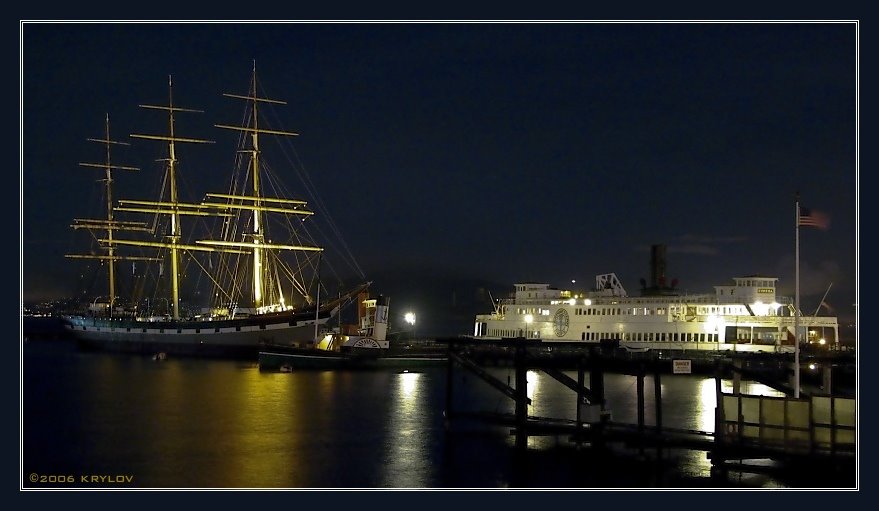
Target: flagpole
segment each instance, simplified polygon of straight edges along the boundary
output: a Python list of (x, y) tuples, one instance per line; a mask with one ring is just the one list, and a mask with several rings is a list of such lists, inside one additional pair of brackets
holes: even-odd
[(799, 231), (800, 217), (799, 196), (797, 192), (795, 206), (796, 213), (795, 224), (795, 319), (795, 350), (794, 373), (794, 398), (799, 400), (800, 388), (799, 339), (800, 296), (799, 259)]

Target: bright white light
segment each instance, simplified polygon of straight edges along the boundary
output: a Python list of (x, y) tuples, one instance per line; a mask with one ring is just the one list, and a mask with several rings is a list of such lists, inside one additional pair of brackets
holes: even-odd
[(526, 323), (526, 324), (530, 324), (533, 322), (533, 318), (534, 319), (532, 314), (526, 314), (524, 319)]
[(411, 312), (407, 312), (404, 316), (404, 321), (410, 325), (414, 325), (416, 321), (416, 316), (415, 314)]
[(826, 340), (824, 338), (820, 338), (822, 339), (819, 339), (819, 343), (820, 345), (824, 345), (826, 344)]
[(817, 366), (813, 363), (810, 363), (809, 365), (809, 369), (811, 370), (815, 370)]
[(575, 305), (576, 301), (576, 300), (572, 298), (573, 299), (568, 300), (568, 302), (566, 302), (570, 305)]
[(711, 333), (716, 332), (724, 326), (724, 322), (723, 319), (714, 314), (710, 314), (712, 315), (707, 316), (705, 323), (703, 325), (704, 331)]
[(587, 298), (588, 299), (584, 299), (584, 305), (588, 306), (592, 304), (592, 302), (591, 300)]

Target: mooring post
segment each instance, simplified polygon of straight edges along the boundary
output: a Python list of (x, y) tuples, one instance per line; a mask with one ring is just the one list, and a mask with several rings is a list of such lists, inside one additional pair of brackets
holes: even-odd
[(582, 406), (584, 403), (584, 398), (582, 390), (584, 386), (585, 379), (584, 370), (584, 364), (582, 358), (580, 358), (577, 363), (578, 379), (578, 385), (576, 401), (577, 402), (576, 413), (576, 430), (577, 432), (575, 437), (577, 446), (579, 447), (581, 443), (582, 428), (583, 424), (582, 419)]
[(598, 403), (601, 411), (605, 411), (604, 371), (603, 370), (601, 357), (592, 361), (590, 372), (590, 386), (594, 399), (593, 404)]
[(527, 415), (527, 373), (525, 341), (522, 340), (517, 343), (514, 360), (516, 379), (516, 400), (515, 411), (516, 419), (516, 448), (523, 450), (527, 448), (527, 433), (526, 429)]
[(606, 408), (603, 361), (598, 348), (591, 347), (589, 352), (590, 382), (590, 387), (593, 397), (592, 404), (598, 404), (601, 413), (598, 424), (594, 423), (590, 425), (590, 431), (591, 445), (594, 447), (602, 447), (605, 428), (608, 418), (605, 412)]
[(823, 378), (823, 390), (828, 396), (832, 396), (832, 363), (828, 363), (823, 366), (823, 370), (822, 374)]
[(742, 360), (737, 358), (733, 360), (733, 384), (732, 388), (733, 394), (738, 395), (740, 394), (741, 376)]
[(718, 360), (715, 366), (715, 381), (716, 403), (715, 414), (714, 437), (714, 447), (710, 454), (712, 466), (712, 476), (719, 475), (725, 478), (724, 455), (723, 445), (725, 432), (724, 427), (725, 420), (724, 415), (723, 396), (722, 389), (723, 367), (722, 361)]
[(637, 391), (637, 407), (639, 446), (639, 453), (643, 455), (644, 438), (645, 416), (644, 387), (644, 379), (645, 371), (644, 371), (643, 365), (639, 367), (636, 379), (637, 383), (636, 387)]
[(657, 455), (660, 459), (662, 456), (662, 409), (661, 386), (661, 378), (658, 368), (654, 373), (654, 392), (655, 412), (656, 432), (658, 436), (659, 443), (657, 445)]

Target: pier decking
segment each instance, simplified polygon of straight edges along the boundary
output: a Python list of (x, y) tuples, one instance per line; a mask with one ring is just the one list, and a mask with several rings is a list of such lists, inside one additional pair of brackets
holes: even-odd
[[(550, 435), (564, 436), (576, 444), (599, 448), (613, 444), (636, 450), (641, 455), (650, 450), (660, 459), (667, 448), (705, 451), (718, 473), (760, 471), (817, 465), (853, 472), (857, 459), (855, 395), (831, 395), (833, 374), (854, 365), (854, 354), (824, 353), (801, 356), (800, 361), (805, 367), (821, 365), (820, 376), (800, 385), (800, 398), (795, 400), (790, 355), (716, 353), (692, 360), (686, 352), (654, 352), (634, 353), (614, 347), (579, 343), (546, 343), (533, 339), (515, 338), (489, 341), (461, 337), (437, 340), (448, 345), (445, 422), (448, 430), (459, 420), (474, 420), (490, 425), (510, 427), (518, 450), (526, 448), (529, 436)], [(714, 375), (717, 404), (713, 431), (671, 428), (663, 424), (661, 379), (675, 377), (675, 373), (695, 373)], [(576, 419), (533, 416), (528, 414), (527, 375), (528, 370), (542, 372), (571, 390), (576, 404)], [(455, 410), (453, 397), (456, 389), (452, 372), (456, 366), (476, 376), (512, 400), (515, 405), (514, 413)], [(637, 421), (633, 424), (612, 421), (604, 390), (604, 376), (607, 372), (636, 376)], [(757, 396), (740, 393), (742, 380), (762, 383), (786, 394), (782, 397)], [(515, 373), (515, 382), (503, 382), (492, 375), (488, 367), (511, 367)], [(645, 379), (649, 375), (653, 383), (653, 409), (649, 415), (645, 400)], [(732, 392), (723, 392), (722, 379), (732, 379)], [(576, 371), (576, 379), (562, 371)], [(774, 464), (768, 467), (762, 460), (773, 460)], [(653, 424), (647, 424), (647, 416), (653, 417)]]

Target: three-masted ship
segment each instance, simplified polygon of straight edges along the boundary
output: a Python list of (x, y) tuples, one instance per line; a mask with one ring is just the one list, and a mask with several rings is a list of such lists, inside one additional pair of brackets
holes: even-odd
[[(223, 94), (230, 99), (246, 102), (246, 114), (241, 125), (215, 124), (219, 128), (239, 134), (236, 169), (225, 193), (207, 193), (201, 202), (186, 202), (180, 199), (178, 149), (185, 144), (208, 144), (212, 141), (178, 135), (175, 123), (176, 115), (201, 111), (175, 105), (170, 78), (167, 105), (139, 105), (168, 115), (168, 132), (160, 135), (132, 134), (132, 138), (163, 143), (167, 148), (161, 200), (121, 200), (113, 204), (113, 171), (135, 171), (136, 167), (117, 165), (111, 160), (111, 147), (125, 144), (111, 139), (108, 118), (103, 139), (88, 139), (105, 145), (104, 162), (80, 164), (105, 171), (106, 199), (106, 219), (76, 219), (71, 227), (88, 230), (101, 246), (98, 254), (71, 254), (66, 257), (97, 259), (107, 268), (108, 297), (95, 301), (87, 311), (65, 316), (66, 327), (84, 347), (132, 352), (256, 358), (261, 347), (268, 345), (308, 346), (325, 333), (329, 320), (338, 315), (341, 307), (355, 298), (362, 299), (369, 283), (361, 281), (321, 304), (321, 259), (324, 248), (315, 243), (303, 221), (315, 214), (305, 201), (280, 195), (285, 187), (264, 167), (262, 137), (293, 137), (296, 133), (267, 127), (261, 115), (262, 109), (287, 103), (260, 95), (255, 65), (247, 94)], [(139, 261), (156, 266), (166, 295), (149, 306), (140, 301), (124, 306), (118, 298), (116, 264), (121, 261)], [(183, 261), (187, 267), (195, 264), (210, 285), (210, 303), (194, 309), (191, 301), (184, 308)], [(216, 237), (195, 238), (184, 230), (184, 219), (213, 220)], [(153, 221), (118, 220), (118, 213), (144, 215)], [(140, 255), (129, 255), (123, 250), (140, 250)]]

